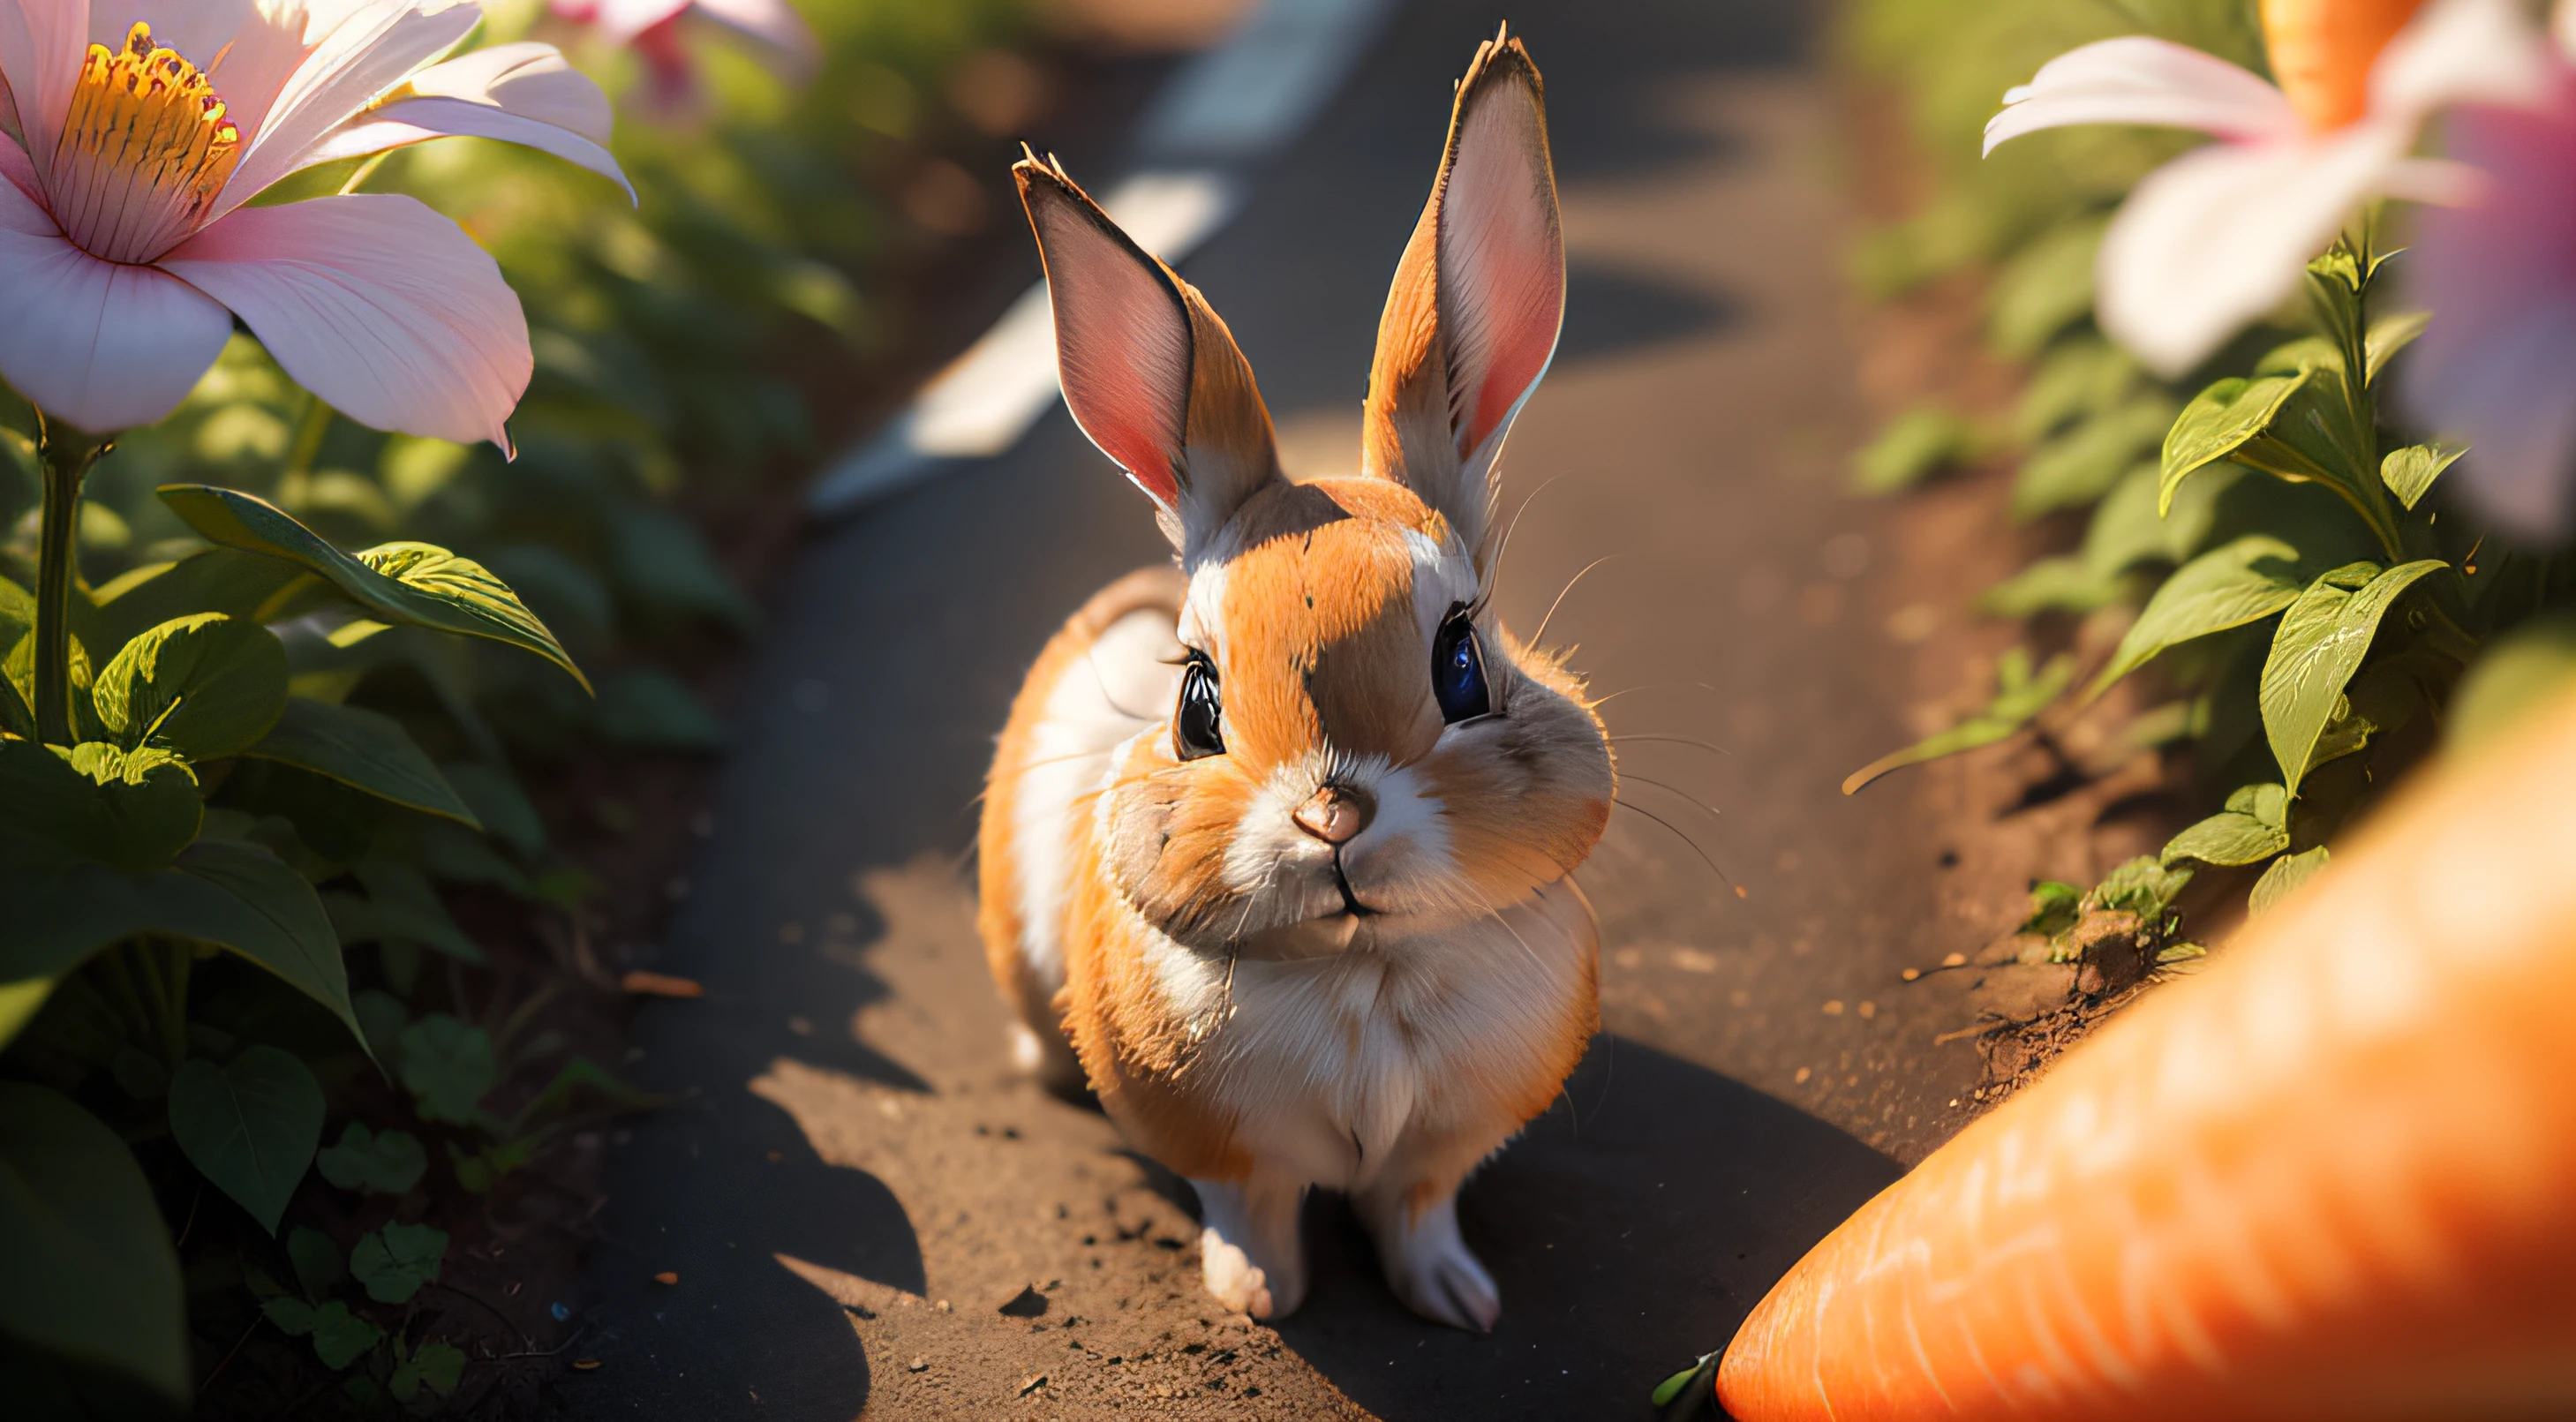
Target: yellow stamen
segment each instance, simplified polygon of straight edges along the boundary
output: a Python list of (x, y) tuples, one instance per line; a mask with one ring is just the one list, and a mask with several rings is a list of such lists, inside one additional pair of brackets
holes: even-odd
[(148, 24), (136, 22), (118, 51), (92, 44), (84, 61), (53, 160), (49, 189), (56, 219), (71, 240), (94, 255), (111, 261), (146, 262), (188, 236), (204, 221), (240, 156), (240, 135), (207, 76), (178, 52), (154, 46)]
[(2315, 132), (2337, 128), (2360, 117), (2367, 108), (2369, 72), (2383, 48), (2409, 21), (2424, 0), (2262, 0), (2260, 12), (2273, 75), (2304, 122)]

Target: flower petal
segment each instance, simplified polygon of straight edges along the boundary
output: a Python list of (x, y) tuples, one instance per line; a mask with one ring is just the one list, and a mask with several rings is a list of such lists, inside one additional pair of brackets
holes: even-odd
[(2409, 143), (2411, 126), (2363, 120), (2324, 138), (2210, 145), (2167, 163), (2137, 184), (2106, 234), (2096, 273), (2097, 313), (2104, 330), (2165, 376), (2179, 376), (2210, 354), (2241, 326), (2273, 308), (2297, 289), (2308, 260), (2331, 241), (2357, 202), (2372, 189)]
[(404, 81), (414, 70), (460, 41), (481, 19), (481, 10), (472, 0), (365, 0), (324, 32), (324, 16), (317, 13), (307, 35), (311, 50), (283, 86), (213, 209), (219, 217), (307, 162), (307, 153), (372, 102)]
[(42, 204), (43, 184), (26, 152), (16, 142), (0, 136), (0, 176), (16, 187), (31, 201)]
[(226, 105), (227, 115), (248, 143), (254, 140), (282, 87), (307, 55), (308, 8), (249, 0), (125, 0), (116, 4), (92, 7), (88, 40), (115, 50), (122, 45), (132, 21), (149, 23), (156, 44), (176, 50), (205, 70)]
[(613, 155), (597, 143), (564, 129), (487, 106), (453, 99), (419, 98), (390, 103), (339, 131), (307, 153), (306, 166), (354, 157), (448, 136), (482, 137), (523, 144), (579, 165), (618, 183), (632, 202), (638, 197)]
[(2539, 102), (2547, 92), (2550, 55), (2544, 38), (2510, 0), (2435, 0), (2389, 43), (2373, 67), (2370, 80), (2372, 115), (2419, 121), (2433, 110), (2455, 103), (2526, 104)]
[(2554, 101), (2545, 111), (2472, 107), (2454, 113), (2447, 126), (2449, 152), (2484, 176), (2472, 205), (2425, 211), (2407, 271), (2408, 299), (2437, 313), (2400, 374), (2408, 412), (2438, 431), (2467, 437), (2474, 446), (2459, 475), (2463, 487), (2490, 517), (2525, 536), (2564, 537), (2576, 520), (2576, 295), (2576, 185), (2576, 75), (2560, 71)]
[(613, 137), (614, 110), (596, 82), (572, 67), (552, 44), (524, 41), (488, 47), (427, 68), (413, 77), (408, 87), (412, 95), (456, 100), (499, 109), (572, 132), (602, 146)]
[(2043, 65), (2030, 83), (2007, 92), (2006, 107), (1987, 121), (1984, 149), (1988, 154), (2002, 142), (2040, 129), (2077, 124), (2125, 123), (2196, 129), (2225, 137), (2248, 138), (2289, 135), (2300, 131), (2300, 122), (2282, 92), (2251, 72), (2197, 49), (2158, 39), (2134, 36), (2095, 42), (2070, 51)]
[(6, 73), (14, 98), (26, 150), (32, 155), (51, 155), (58, 141), (86, 51), (90, 0), (0, 0), (0, 73)]
[(504, 423), (531, 378), (532, 360), (523, 311), (492, 258), (451, 221), (406, 195), (358, 194), (236, 210), (162, 259), (161, 264), (237, 311), (290, 376), (340, 412), (372, 427), (468, 443), (488, 438), (508, 449)]
[(820, 60), (820, 44), (804, 19), (786, 0), (695, 0), (693, 12), (755, 40), (773, 51), (792, 74), (807, 74)]
[(174, 277), (148, 267), (107, 263), (83, 253), (62, 237), (50, 216), (12, 184), (0, 182), (0, 373), (48, 415), (100, 434), (158, 421), (181, 401), (220, 352), (231, 331), (231, 317), (217, 301)]
[(590, 21), (603, 39), (616, 46), (628, 43), (638, 34), (673, 18), (688, 7), (690, 0), (600, 0), (591, 8)]

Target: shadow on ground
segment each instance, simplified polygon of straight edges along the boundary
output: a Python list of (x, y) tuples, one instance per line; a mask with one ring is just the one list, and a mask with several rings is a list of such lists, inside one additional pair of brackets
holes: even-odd
[(1307, 1227), (1318, 1275), (1307, 1307), (1279, 1328), (1281, 1337), (1352, 1399), (1389, 1422), (1472, 1417), (1574, 1417), (1642, 1414), (1643, 1389), (1721, 1342), (1804, 1249), (1900, 1173), (1897, 1164), (1827, 1124), (1703, 1068), (1628, 1040), (1599, 1038), (1557, 1104), (1479, 1175), (1462, 1195), (1462, 1227), (1501, 1287), (1506, 1316), (1490, 1338), (1428, 1324), (1407, 1312), (1383, 1283), (1363, 1232), (1337, 1200), (1312, 1202)]

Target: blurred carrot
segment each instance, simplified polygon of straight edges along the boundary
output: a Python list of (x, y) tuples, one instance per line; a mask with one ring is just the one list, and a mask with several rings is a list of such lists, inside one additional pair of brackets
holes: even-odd
[(702, 985), (693, 979), (639, 969), (626, 972), (620, 980), (620, 986), (626, 993), (681, 998), (699, 998), (705, 993)]
[(2424, 0), (2261, 0), (2261, 18), (2273, 76), (2312, 131), (2336, 128), (2359, 117), (2366, 110), (2369, 71), (2387, 42), (2406, 24)]
[(1962, 1133), (1820, 1243), (1757, 1307), (1723, 1357), (1718, 1394), (1738, 1421), (1944, 1417), (2142, 1418), (2576, 1415), (2576, 698), (2566, 698), (2475, 762), (2445, 767), (2384, 811), (2319, 879), (2252, 925), (2201, 977), (2164, 988), (2065, 1058), (2052, 1074)]

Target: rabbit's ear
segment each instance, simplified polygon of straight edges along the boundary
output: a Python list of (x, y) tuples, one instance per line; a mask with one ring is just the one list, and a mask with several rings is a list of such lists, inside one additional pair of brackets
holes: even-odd
[(1140, 248), (1056, 165), (1030, 154), (1012, 169), (1039, 246), (1050, 292), (1061, 382), (1067, 404), (1083, 431), (1154, 500), (1167, 535), (1187, 559), (1199, 552), (1251, 494), (1279, 476), (1272, 424), (1247, 363), (1223, 322), (1194, 288)]
[(1562, 319), (1565, 284), (1563, 242), (1546, 130), (1542, 81), (1519, 39), (1503, 33), (1482, 45), (1458, 87), (1444, 157), (1428, 203), (1399, 265), (1383, 314), (1364, 416), (1363, 472), (1403, 483), (1444, 516), (1484, 563), (1494, 464), (1512, 421), (1552, 360)]

